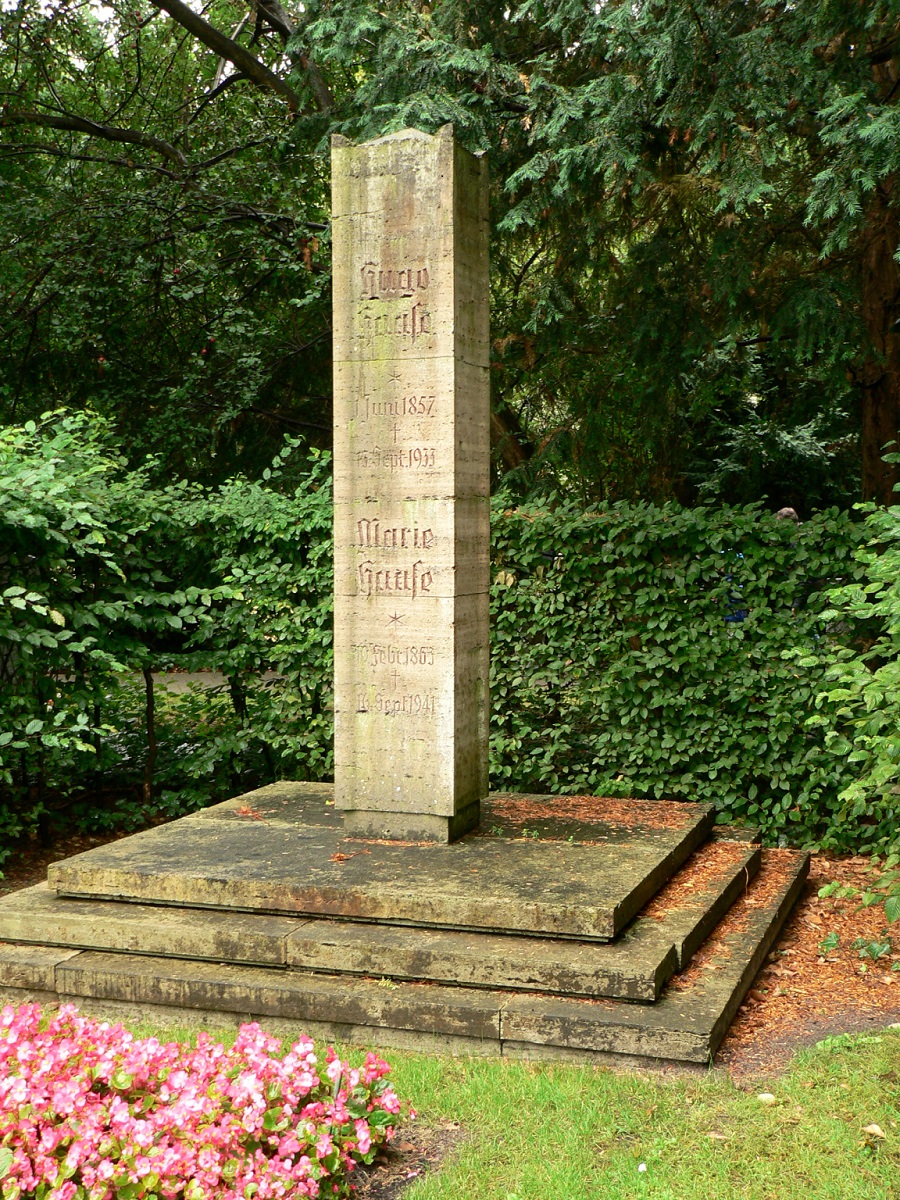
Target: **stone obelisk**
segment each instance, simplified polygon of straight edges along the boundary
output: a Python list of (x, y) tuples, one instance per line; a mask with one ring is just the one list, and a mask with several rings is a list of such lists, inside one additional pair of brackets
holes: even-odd
[(489, 518), (488, 249), (486, 160), (456, 146), (451, 125), (432, 136), (411, 129), (357, 146), (338, 136), (332, 142), (335, 556), (335, 795), (348, 833), (405, 840), (451, 841), (478, 823), (480, 801), (487, 795)]

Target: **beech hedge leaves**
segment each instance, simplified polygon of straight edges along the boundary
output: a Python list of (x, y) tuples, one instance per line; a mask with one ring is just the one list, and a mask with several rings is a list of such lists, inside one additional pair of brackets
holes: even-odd
[[(838, 795), (853, 777), (845, 754), (831, 752), (826, 731), (806, 724), (824, 684), (836, 631), (823, 619), (826, 587), (856, 578), (860, 568), (852, 556), (862, 534), (849, 515), (831, 509), (800, 525), (768, 515), (760, 506), (710, 509), (623, 503), (587, 512), (553, 498), (547, 505), (495, 511), (493, 561), (492, 766), (495, 786), (532, 790), (561, 790), (715, 802), (722, 820), (742, 820), (793, 842), (852, 841), (858, 830), (837, 830)], [(784, 656), (801, 648), (802, 662)]]

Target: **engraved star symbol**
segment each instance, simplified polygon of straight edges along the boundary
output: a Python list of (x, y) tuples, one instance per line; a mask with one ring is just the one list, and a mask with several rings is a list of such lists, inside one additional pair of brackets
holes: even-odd
[(389, 382), (394, 383), (398, 383), (401, 379), (401, 374), (395, 367), (389, 376)]
[(404, 614), (399, 614), (395, 613), (389, 617), (388, 625), (396, 625), (404, 619)]

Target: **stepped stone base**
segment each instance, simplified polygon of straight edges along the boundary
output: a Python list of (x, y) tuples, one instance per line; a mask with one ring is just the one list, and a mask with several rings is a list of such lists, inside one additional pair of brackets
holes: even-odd
[(0, 900), (0, 1000), (73, 1000), (84, 1012), (220, 1024), (255, 1019), (344, 1041), (468, 1052), (709, 1062), (802, 887), (809, 862), (804, 854), (762, 850), (746, 842), (709, 841), (711, 814), (705, 806), (557, 797), (493, 797), (477, 832), (455, 846), (380, 843), (345, 837), (326, 786), (280, 784), (54, 865), (47, 883)]
[[(277, 784), (180, 820), (51, 865), (47, 881), (60, 895), (148, 901), (162, 904), (290, 914), (320, 915), (418, 926), (543, 934), (605, 940), (615, 937), (709, 832), (713, 818), (710, 806), (595, 801), (595, 820), (576, 818), (554, 826), (547, 797), (495, 797), (485, 805), (479, 830), (453, 845), (370, 840), (347, 837), (326, 785)], [(549, 832), (523, 836), (535, 805), (548, 813)]]

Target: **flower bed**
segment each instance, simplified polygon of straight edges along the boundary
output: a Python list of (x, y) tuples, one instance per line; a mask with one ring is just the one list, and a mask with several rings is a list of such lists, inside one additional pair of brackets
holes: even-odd
[(402, 1105), (387, 1079), (388, 1065), (370, 1052), (358, 1070), (341, 1061), (329, 1046), (321, 1075), (312, 1040), (303, 1036), (280, 1058), (281, 1043), (254, 1024), (243, 1025), (231, 1049), (200, 1033), (195, 1046), (135, 1037), (122, 1027), (83, 1017), (69, 1004), (48, 1020), (37, 1005), (6, 1006), (0, 1014), (0, 1195), (3, 1200), (262, 1200), (271, 1197), (345, 1197), (353, 1190), (348, 1177), (358, 1162), (371, 1162), (380, 1146), (392, 1138)]

